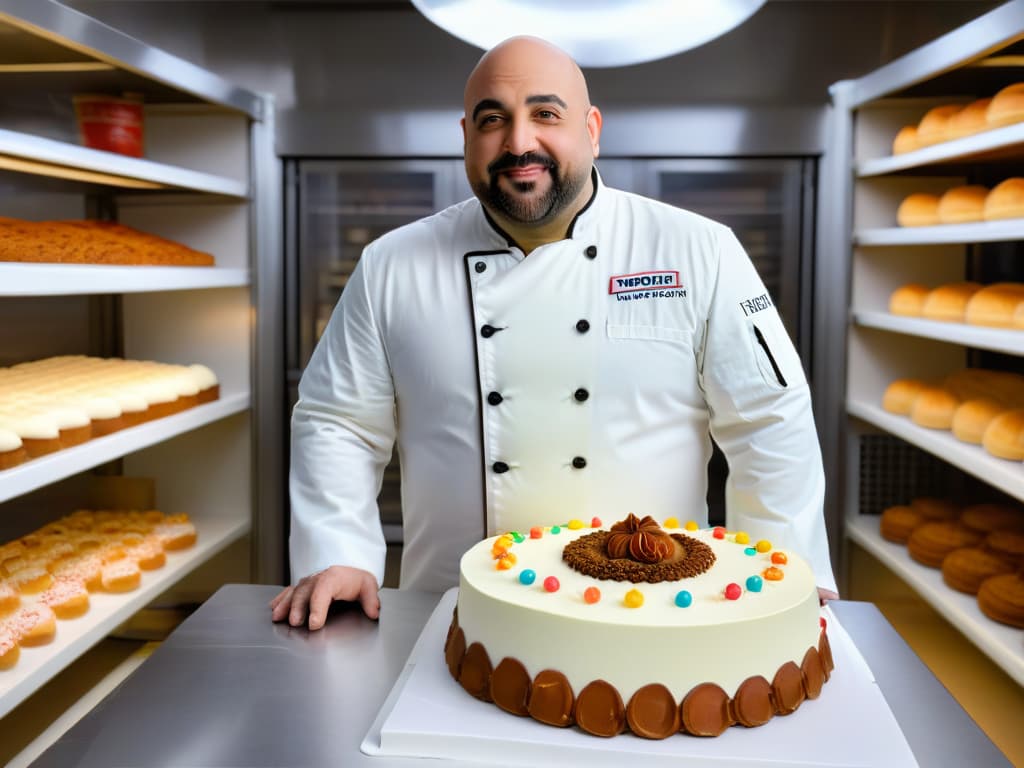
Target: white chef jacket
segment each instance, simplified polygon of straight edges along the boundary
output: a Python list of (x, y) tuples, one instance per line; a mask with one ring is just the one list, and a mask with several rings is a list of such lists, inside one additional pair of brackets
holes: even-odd
[(606, 527), (630, 513), (707, 524), (706, 492), (711, 433), (728, 459), (726, 526), (799, 553), (810, 561), (820, 587), (835, 589), (823, 518), (824, 477), (806, 378), (772, 300), (732, 230), (701, 216), (605, 186), (594, 171), (595, 193), (562, 240), (541, 246), (525, 257), (473, 198), (389, 233), (367, 246), (301, 379), (292, 421), (290, 554), (293, 580), (335, 564), (365, 569), (382, 582), (386, 550), (376, 501), (395, 440), (400, 455), (404, 540), (401, 587), (440, 591), (458, 583), (459, 556), (481, 537), (598, 516)]

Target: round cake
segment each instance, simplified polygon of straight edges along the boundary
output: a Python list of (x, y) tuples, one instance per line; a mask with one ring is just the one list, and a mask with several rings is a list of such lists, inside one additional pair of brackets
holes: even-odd
[(630, 516), (606, 529), (597, 518), (506, 534), (477, 543), (461, 559), (459, 597), (444, 649), (449, 672), (468, 692), (507, 711), (556, 726), (574, 726), (600, 737), (630, 731), (645, 738), (664, 738), (677, 732), (716, 737), (732, 724), (759, 726), (775, 715), (792, 713), (805, 699), (817, 697), (833, 666), (812, 569), (801, 557), (739, 532), (681, 526), (672, 518), (663, 527), (650, 518)]

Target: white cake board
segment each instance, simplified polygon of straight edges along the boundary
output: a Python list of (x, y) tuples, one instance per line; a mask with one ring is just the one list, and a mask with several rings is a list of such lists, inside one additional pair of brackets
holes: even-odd
[(836, 667), (818, 699), (805, 701), (796, 712), (756, 728), (731, 727), (718, 738), (700, 738), (681, 735), (655, 741), (624, 734), (608, 739), (591, 736), (575, 728), (556, 728), (504, 712), (496, 706), (473, 698), (451, 677), (444, 660), (443, 645), (457, 597), (457, 587), (445, 593), (424, 628), (403, 671), (360, 747), (368, 755), (445, 759), (485, 766), (555, 766), (580, 765), (615, 768), (638, 764), (645, 766), (704, 766), (728, 768), (821, 766), (831, 768), (904, 768), (918, 765), (866, 662), (830, 610), (823, 608)]

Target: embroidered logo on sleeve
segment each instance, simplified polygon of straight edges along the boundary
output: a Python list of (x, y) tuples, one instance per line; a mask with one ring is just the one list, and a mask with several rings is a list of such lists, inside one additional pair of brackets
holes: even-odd
[(769, 295), (766, 293), (759, 296), (744, 300), (739, 303), (743, 311), (745, 316), (753, 315), (768, 308), (774, 306)]
[(612, 276), (609, 282), (609, 294), (615, 296), (618, 301), (626, 301), (650, 298), (684, 298), (688, 294), (679, 279), (679, 272), (675, 270), (664, 270), (660, 271), (651, 271)]

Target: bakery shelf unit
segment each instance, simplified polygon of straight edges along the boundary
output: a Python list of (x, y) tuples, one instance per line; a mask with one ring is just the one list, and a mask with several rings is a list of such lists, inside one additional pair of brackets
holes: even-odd
[[(25, 649), (13, 669), (0, 673), (0, 718), (157, 597), (200, 594), (220, 586), (209, 578), (274, 581), (281, 579), (281, 545), (283, 355), (280, 334), (280, 171), (273, 149), (273, 108), (269, 97), (242, 89), (51, 0), (0, 0), (0, 216), (38, 221), (91, 218), (109, 219), (214, 255), (214, 267), (114, 266), (0, 261), (0, 366), (69, 353), (208, 366), (219, 377), (220, 399), (0, 471), (0, 541), (11, 540), (87, 504), (81, 493), (97, 475), (151, 478), (155, 484), (155, 505), (166, 513), (187, 512), (199, 532), (196, 546), (170, 554), (164, 568), (144, 573), (141, 588), (123, 595), (92, 594), (90, 610), (81, 618), (59, 622), (55, 641), (42, 647)], [(79, 146), (71, 98), (81, 93), (140, 94), (144, 103), (145, 157), (137, 158)], [(198, 581), (188, 578), (201, 564), (206, 575)]]
[[(817, 278), (818, 296), (823, 307), (815, 364), (833, 383), (821, 391), (819, 403), (833, 505), (843, 510), (845, 537), (865, 549), (949, 621), (1015, 681), (1024, 685), (1024, 632), (989, 620), (978, 610), (975, 598), (947, 588), (939, 570), (923, 567), (909, 558), (906, 548), (881, 539), (878, 519), (884, 505), (909, 503), (910, 498), (884, 497), (888, 487), (895, 497), (913, 487), (920, 496), (953, 492), (952, 487), (930, 487), (937, 480), (975, 489), (992, 498), (1024, 500), (1024, 464), (991, 457), (981, 447), (957, 441), (950, 432), (920, 428), (908, 418), (888, 413), (880, 406), (885, 388), (896, 378), (936, 378), (970, 365), (1024, 371), (1024, 332), (893, 316), (887, 311), (890, 294), (901, 285), (915, 282), (930, 286), (972, 279), (982, 282), (1024, 281), (1024, 219), (914, 228), (897, 227), (896, 214), (900, 201), (913, 192), (939, 193), (964, 183), (991, 186), (1008, 177), (1024, 175), (1024, 122), (894, 156), (891, 142), (902, 126), (916, 124), (929, 108), (944, 104), (964, 104), (993, 95), (1007, 85), (1024, 80), (1024, 1), (1015, 0), (859, 79), (833, 85), (829, 144), (822, 166), (822, 186), (837, 193), (822, 210), (819, 252), (824, 256)], [(894, 468), (873, 466), (871, 452), (880, 439), (897, 450), (920, 451), (928, 465), (943, 468), (924, 477), (875, 478)], [(827, 344), (828, 339), (846, 338), (846, 345)], [(925, 471), (911, 461), (906, 472)]]

